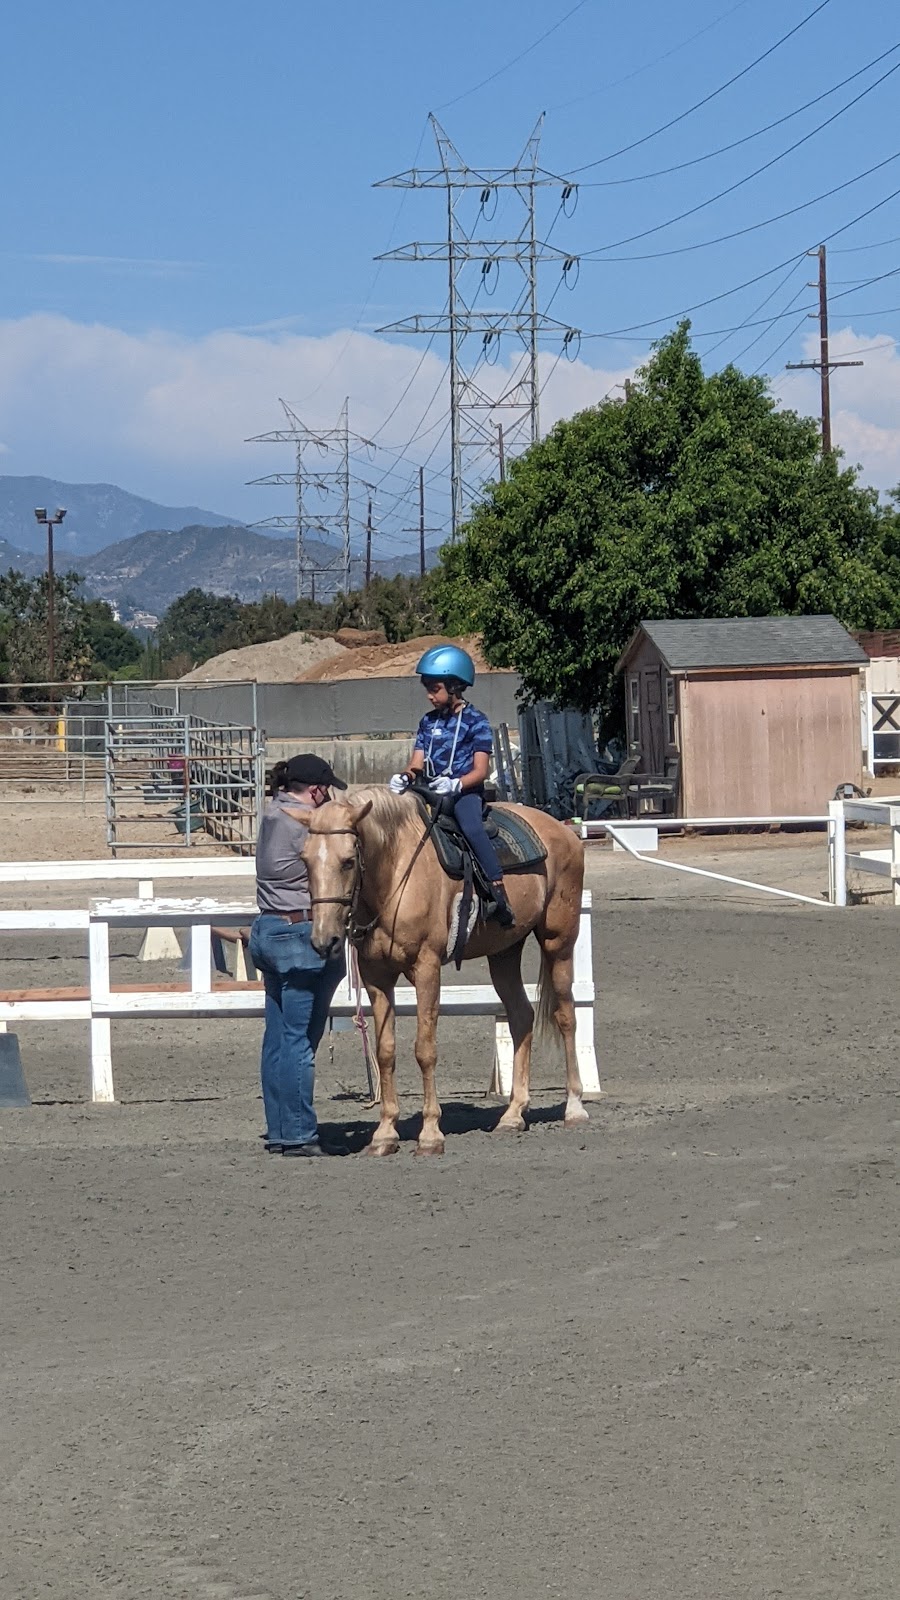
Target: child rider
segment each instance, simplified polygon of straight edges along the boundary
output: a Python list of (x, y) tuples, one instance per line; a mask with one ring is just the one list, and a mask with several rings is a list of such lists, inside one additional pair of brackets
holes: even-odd
[(489, 771), (492, 748), (491, 728), (486, 715), (465, 700), (463, 692), (474, 684), (475, 670), (471, 657), (461, 648), (448, 644), (431, 649), (422, 656), (416, 668), (432, 708), (420, 721), (411, 762), (405, 772), (392, 777), (389, 785), (394, 793), (402, 793), (413, 779), (423, 774), (430, 791), (445, 796), (445, 807), (451, 808), (491, 889), (495, 904), (494, 919), (504, 928), (514, 927), (514, 914), (506, 894), (500, 862), (483, 823), (484, 787)]

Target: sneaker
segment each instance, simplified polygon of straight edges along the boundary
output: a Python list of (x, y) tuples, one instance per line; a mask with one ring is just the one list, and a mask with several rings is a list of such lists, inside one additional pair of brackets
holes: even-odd
[(515, 926), (515, 915), (507, 897), (505, 889), (499, 885), (493, 885), (492, 889), (495, 907), (493, 914), (493, 918), (500, 927), (508, 929)]
[(291, 1157), (310, 1158), (341, 1155), (347, 1152), (324, 1145), (317, 1139), (302, 1144), (284, 1145), (281, 1150), (282, 1156)]

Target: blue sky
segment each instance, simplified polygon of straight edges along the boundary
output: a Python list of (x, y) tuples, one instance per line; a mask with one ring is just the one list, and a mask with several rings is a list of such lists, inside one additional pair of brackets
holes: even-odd
[[(688, 5), (560, 0), (532, 12), (509, 0), (458, 0), (452, 9), (403, 1), (327, 8), (273, 1), (257, 9), (228, 0), (156, 0), (152, 7), (33, 0), (6, 13), (0, 83), (5, 225), (0, 256), (0, 471), (115, 482), (162, 500), (196, 502), (252, 519), (285, 509), (274, 490), (246, 489), (244, 480), (285, 464), (280, 454), (241, 441), (278, 424), (281, 395), (315, 426), (331, 423), (348, 393), (352, 426), (387, 450), (362, 452), (356, 466), (373, 483), (385, 552), (402, 548), (413, 470), (429, 453), (429, 520), (441, 525), (447, 509), (444, 347), (375, 333), (380, 325), (415, 311), (441, 311), (446, 293), (441, 267), (389, 263), (376, 270), (371, 259), (390, 244), (442, 236), (441, 196), (372, 188), (374, 180), (436, 158), (426, 113), (433, 110), (472, 167), (513, 162), (543, 110), (542, 165), (564, 177), (583, 167), (574, 214), (560, 214), (556, 190), (543, 199), (539, 232), (585, 259), (572, 292), (546, 267), (541, 297), (584, 335), (575, 363), (546, 361), (546, 421), (599, 398), (634, 367), (677, 312), (763, 274), (759, 282), (692, 314), (711, 367), (733, 358), (774, 373), (785, 402), (816, 410), (815, 379), (783, 374), (783, 363), (812, 353), (803, 251), (841, 228), (829, 249), (835, 353), (869, 348), (865, 366), (834, 377), (836, 438), (882, 489), (900, 479), (899, 276), (865, 282), (900, 267), (900, 171), (900, 20), (882, 0), (831, 0), (763, 62), (692, 115), (681, 116), (813, 13), (818, 0), (697, 0)], [(723, 198), (710, 201), (848, 106), (830, 125)], [(767, 227), (756, 225), (840, 185), (841, 191)], [(711, 154), (780, 118), (790, 119), (729, 151)], [(896, 50), (830, 95), (824, 93), (896, 45)], [(647, 322), (635, 335), (596, 337)], [(513, 286), (501, 276), (495, 303)]]

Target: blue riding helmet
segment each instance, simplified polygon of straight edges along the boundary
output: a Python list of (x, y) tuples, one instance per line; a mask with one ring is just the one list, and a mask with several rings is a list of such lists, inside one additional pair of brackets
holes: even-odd
[(415, 670), (420, 677), (444, 680), (456, 679), (466, 687), (471, 687), (476, 676), (474, 663), (468, 653), (451, 643), (429, 649), (420, 659)]

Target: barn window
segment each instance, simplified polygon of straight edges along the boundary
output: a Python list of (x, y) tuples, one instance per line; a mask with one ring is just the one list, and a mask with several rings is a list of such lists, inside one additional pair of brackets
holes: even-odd
[(677, 711), (676, 706), (675, 683), (673, 677), (666, 677), (666, 712), (667, 744), (671, 747), (677, 746)]
[(639, 677), (635, 675), (629, 678), (629, 740), (631, 745), (639, 745), (641, 737), (640, 714), (640, 684)]

